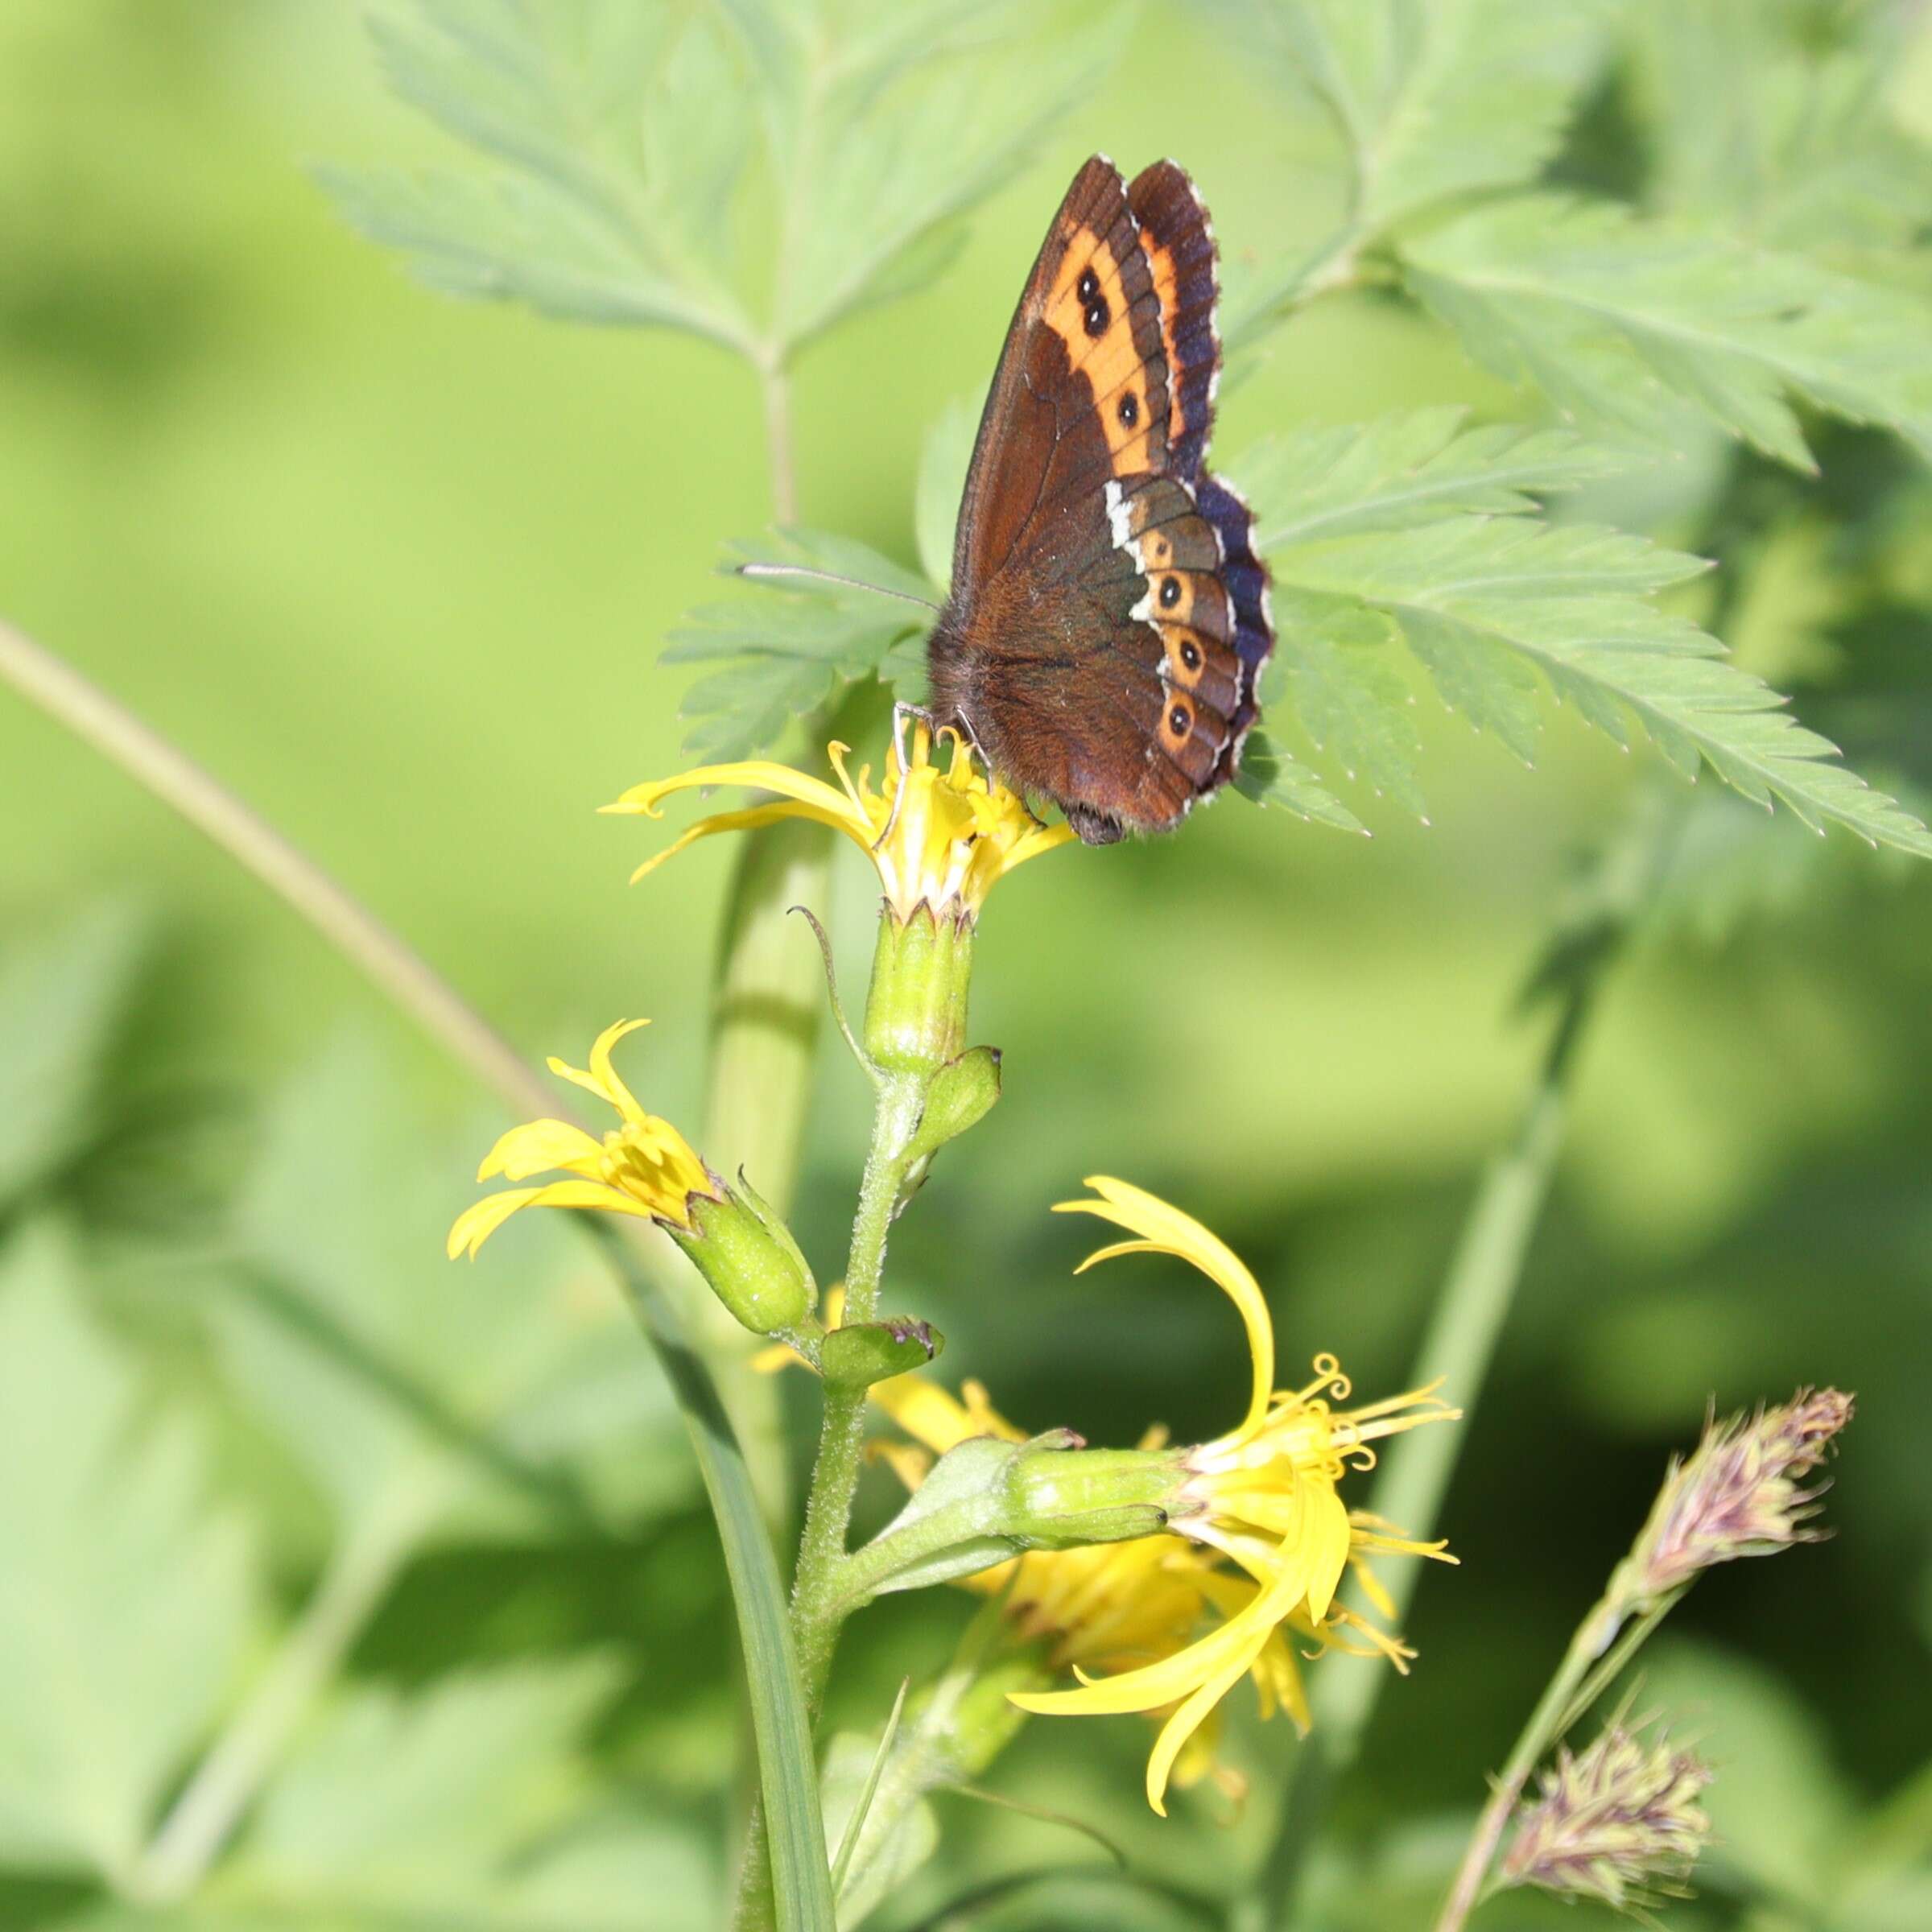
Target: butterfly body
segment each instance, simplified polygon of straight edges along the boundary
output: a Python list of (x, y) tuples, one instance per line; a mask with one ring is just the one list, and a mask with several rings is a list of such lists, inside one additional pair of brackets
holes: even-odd
[(1272, 646), (1265, 571), (1253, 555), (1245, 505), (1203, 468), (1219, 361), (1214, 239), (1188, 177), (1171, 162), (1156, 163), (1128, 187), (1110, 163), (1096, 156), (1077, 175), (1044, 242), (1013, 320), (976, 443), (956, 539), (952, 591), (927, 647), (935, 713), (968, 733), (993, 768), (1017, 788), (1052, 799), (1090, 844), (1170, 828), (1235, 774), (1242, 742), (1256, 717), (1255, 682)]

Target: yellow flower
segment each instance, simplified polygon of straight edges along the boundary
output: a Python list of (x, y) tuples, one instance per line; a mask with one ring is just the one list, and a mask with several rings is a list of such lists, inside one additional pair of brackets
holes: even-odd
[(552, 1057), (550, 1070), (608, 1103), (619, 1114), (621, 1124), (599, 1140), (576, 1125), (555, 1119), (540, 1119), (512, 1129), (498, 1140), (478, 1170), (479, 1183), (500, 1174), (514, 1182), (552, 1169), (574, 1178), (494, 1193), (475, 1203), (458, 1217), (448, 1237), (448, 1253), (475, 1255), (485, 1241), (512, 1215), (529, 1207), (594, 1208), (654, 1220), (679, 1231), (691, 1230), (693, 1195), (718, 1200), (724, 1191), (671, 1125), (645, 1112), (611, 1064), (611, 1049), (618, 1040), (649, 1022), (622, 1021), (601, 1033), (591, 1051), (589, 1071), (574, 1068)]
[(1236, 1430), (1186, 1453), (1187, 1508), (1170, 1517), (1170, 1531), (1231, 1562), (1238, 1573), (1204, 1572), (1202, 1591), (1223, 1619), (1204, 1635), (1162, 1657), (1067, 1690), (1015, 1695), (1014, 1703), (1031, 1711), (1067, 1715), (1169, 1711), (1149, 1761), (1146, 1788), (1153, 1809), (1164, 1814), (1163, 1794), (1177, 1760), (1223, 1697), (1246, 1675), (1306, 1724), (1292, 1657), (1281, 1636), (1283, 1626), (1352, 1649), (1364, 1641), (1402, 1667), (1407, 1656), (1400, 1644), (1335, 1601), (1342, 1579), (1352, 1569), (1376, 1608), (1387, 1615), (1389, 1601), (1362, 1559), (1376, 1552), (1443, 1556), (1442, 1545), (1413, 1542), (1377, 1519), (1347, 1509), (1338, 1492), (1344, 1472), (1373, 1463), (1370, 1440), (1454, 1415), (1424, 1389), (1349, 1411), (1331, 1407), (1350, 1392), (1333, 1356), (1317, 1358), (1315, 1380), (1298, 1390), (1274, 1390), (1274, 1338), (1265, 1302), (1252, 1274), (1227, 1247), (1194, 1220), (1142, 1191), (1104, 1177), (1089, 1181), (1098, 1198), (1062, 1204), (1059, 1211), (1091, 1213), (1123, 1228), (1136, 1238), (1100, 1249), (1082, 1267), (1124, 1253), (1162, 1253), (1188, 1261), (1223, 1288), (1243, 1316), (1253, 1369), (1248, 1411)]
[(854, 782), (844, 763), (849, 748), (836, 741), (828, 747), (829, 761), (840, 783), (835, 786), (774, 762), (757, 760), (699, 767), (671, 778), (634, 786), (605, 811), (657, 817), (662, 799), (679, 791), (720, 785), (746, 786), (779, 793), (778, 800), (701, 819), (632, 874), (634, 883), (694, 842), (716, 833), (753, 828), (787, 818), (803, 818), (830, 826), (848, 837), (873, 860), (891, 912), (903, 923), (924, 903), (935, 916), (951, 914), (970, 923), (997, 880), (1028, 860), (1067, 841), (1074, 835), (1066, 825), (1048, 827), (1035, 819), (1021, 797), (980, 771), (968, 746), (955, 732), (949, 762), (935, 762), (931, 726), (914, 716), (909, 757), (896, 735), (886, 758), (883, 787), (875, 792), (866, 766)]

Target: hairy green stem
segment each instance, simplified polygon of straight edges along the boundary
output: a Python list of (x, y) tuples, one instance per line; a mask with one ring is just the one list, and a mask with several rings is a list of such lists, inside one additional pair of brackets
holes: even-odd
[[(813, 1470), (791, 1598), (791, 1620), (806, 1708), (815, 1719), (820, 1708), (840, 1628), (852, 1607), (840, 1590), (840, 1572), (846, 1560), (851, 1510), (862, 1465), (866, 1390), (826, 1385), (818, 1453)], [(889, 1230), (908, 1168), (906, 1152), (919, 1121), (929, 1075), (902, 1071), (889, 1075), (881, 1082), (848, 1259), (843, 1323), (866, 1323), (876, 1316)], [(770, 1922), (770, 1880), (762, 1807), (752, 1815), (734, 1923), (744, 1932), (759, 1932)]]

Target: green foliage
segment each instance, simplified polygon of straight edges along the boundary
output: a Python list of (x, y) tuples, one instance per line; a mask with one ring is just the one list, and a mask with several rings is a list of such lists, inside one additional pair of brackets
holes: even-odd
[[(681, 1455), (658, 1475), (676, 1430), (664, 1388), (629, 1348), (630, 1331), (614, 1295), (581, 1313), (568, 1308), (555, 1230), (518, 1232), (539, 1268), (452, 1265), (423, 1238), (464, 1203), (448, 1183), (464, 1165), (457, 1154), (425, 1167), (409, 1101), (371, 1048), (348, 1040), (291, 1081), (272, 1111), (236, 1217), (245, 1281), (222, 1300), (218, 1332), (235, 1383), (328, 1495), (345, 1541), (386, 1528), (407, 1542), (451, 1521), (514, 1534), (546, 1519), (607, 1531), (639, 1503), (687, 1494)], [(633, 1445), (618, 1466), (585, 1467), (580, 1452), (617, 1437)]]
[[(706, 762), (742, 758), (770, 745), (794, 719), (819, 712), (854, 682), (877, 676), (890, 651), (909, 638), (923, 636), (932, 588), (858, 540), (829, 533), (795, 528), (733, 547), (733, 571), (754, 594), (695, 610), (662, 655), (663, 663), (719, 665), (693, 683), (684, 699), (687, 749)], [(746, 565), (795, 566), (832, 573), (851, 582), (832, 583), (741, 574)]]
[(100, 1079), (141, 966), (146, 936), (142, 920), (126, 906), (97, 906), (51, 939), (9, 947), (0, 964), (0, 1225), (76, 1156), (99, 1124)]
[(0, 1861), (31, 1867), (77, 1868), (116, 1881), (130, 1878), (159, 1799), (231, 1687), (254, 1622), (256, 1584), (247, 1536), (234, 1513), (210, 1507), (202, 1433), (182, 1415), (147, 1415), (136, 1374), (80, 1306), (80, 1271), (67, 1242), (49, 1231), (28, 1228), (0, 1249), (0, 1507), (8, 1582), (0, 1591)]
[(1538, 194), (1480, 208), (1402, 249), (1406, 283), (1458, 332), (1472, 355), (1508, 379), (1538, 388), (1567, 417), (1670, 448), (1692, 411), (1782, 461), (1810, 467), (1806, 438), (1790, 405), (1794, 398), (1852, 421), (1883, 424), (1932, 453), (1932, 309), (1906, 295), (1678, 221), (1645, 221), (1615, 205)]
[(1071, 35), (1017, 0), (912, 4), (878, 14), (778, 0), (732, 0), (712, 11), (654, 0), (576, 0), (539, 7), (505, 0), (407, 0), (379, 15), (372, 29), (390, 86), (492, 170), (327, 171), (324, 178), (348, 217), (371, 238), (399, 250), (429, 284), (459, 295), (514, 299), (576, 322), (677, 328), (715, 340), (769, 369), (860, 308), (912, 293), (947, 266), (960, 241), (962, 217), (1016, 167), (1067, 105), (1095, 85), (1118, 39), (1119, 21), (1104, 16)]
[[(1375, 234), (1423, 208), (1480, 191), (1504, 188), (1530, 179), (1557, 148), (1577, 91), (1602, 61), (1605, 6), (1597, 0), (1552, 7), (1525, 7), (1512, 0), (1208, 0), (1243, 50), (1265, 60), (1298, 103), (1312, 101), (1331, 121), (1348, 171), (1346, 243)], [(1286, 278), (1261, 270), (1231, 297), (1229, 347), (1244, 347), (1305, 292), (1314, 264), (1300, 264)]]
[(1314, 739), (1399, 798), (1414, 799), (1413, 732), (1402, 712), (1407, 691), (1385, 663), (1385, 640), (1397, 637), (1425, 667), (1443, 700), (1530, 762), (1537, 749), (1538, 682), (1624, 745), (1638, 725), (1686, 777), (1695, 778), (1701, 761), (1757, 804), (1781, 799), (1814, 829), (1835, 820), (1868, 840), (1932, 856), (1932, 840), (1913, 817), (1834, 762), (1835, 747), (1795, 723), (1763, 682), (1724, 663), (1717, 640), (1652, 600), (1702, 571), (1700, 562), (1612, 530), (1577, 523), (1552, 526), (1521, 513), (1534, 506), (1525, 489), (1572, 486), (1603, 473), (1605, 459), (1566, 437), (1481, 429), (1456, 433), (1452, 418), (1428, 411), (1418, 418), (1288, 440), (1256, 465), (1259, 523), (1275, 579), (1276, 608), (1284, 642), (1274, 684)]

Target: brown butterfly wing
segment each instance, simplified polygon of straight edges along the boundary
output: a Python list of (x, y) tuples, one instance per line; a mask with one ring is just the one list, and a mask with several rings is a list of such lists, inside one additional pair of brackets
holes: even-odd
[(1265, 582), (1246, 545), (1246, 511), (1202, 472), (1217, 360), (1212, 237), (1187, 176), (1171, 163), (1157, 163), (1127, 189), (1112, 165), (1096, 157), (1077, 175), (1047, 236), (1015, 316), (979, 432), (956, 539), (953, 594), (929, 647), (936, 708), (969, 729), (993, 766), (1017, 786), (1053, 798), (1089, 841), (1117, 839), (1125, 828), (1166, 829), (1232, 774), (1241, 738), (1253, 719), (1253, 674), (1265, 652)]

